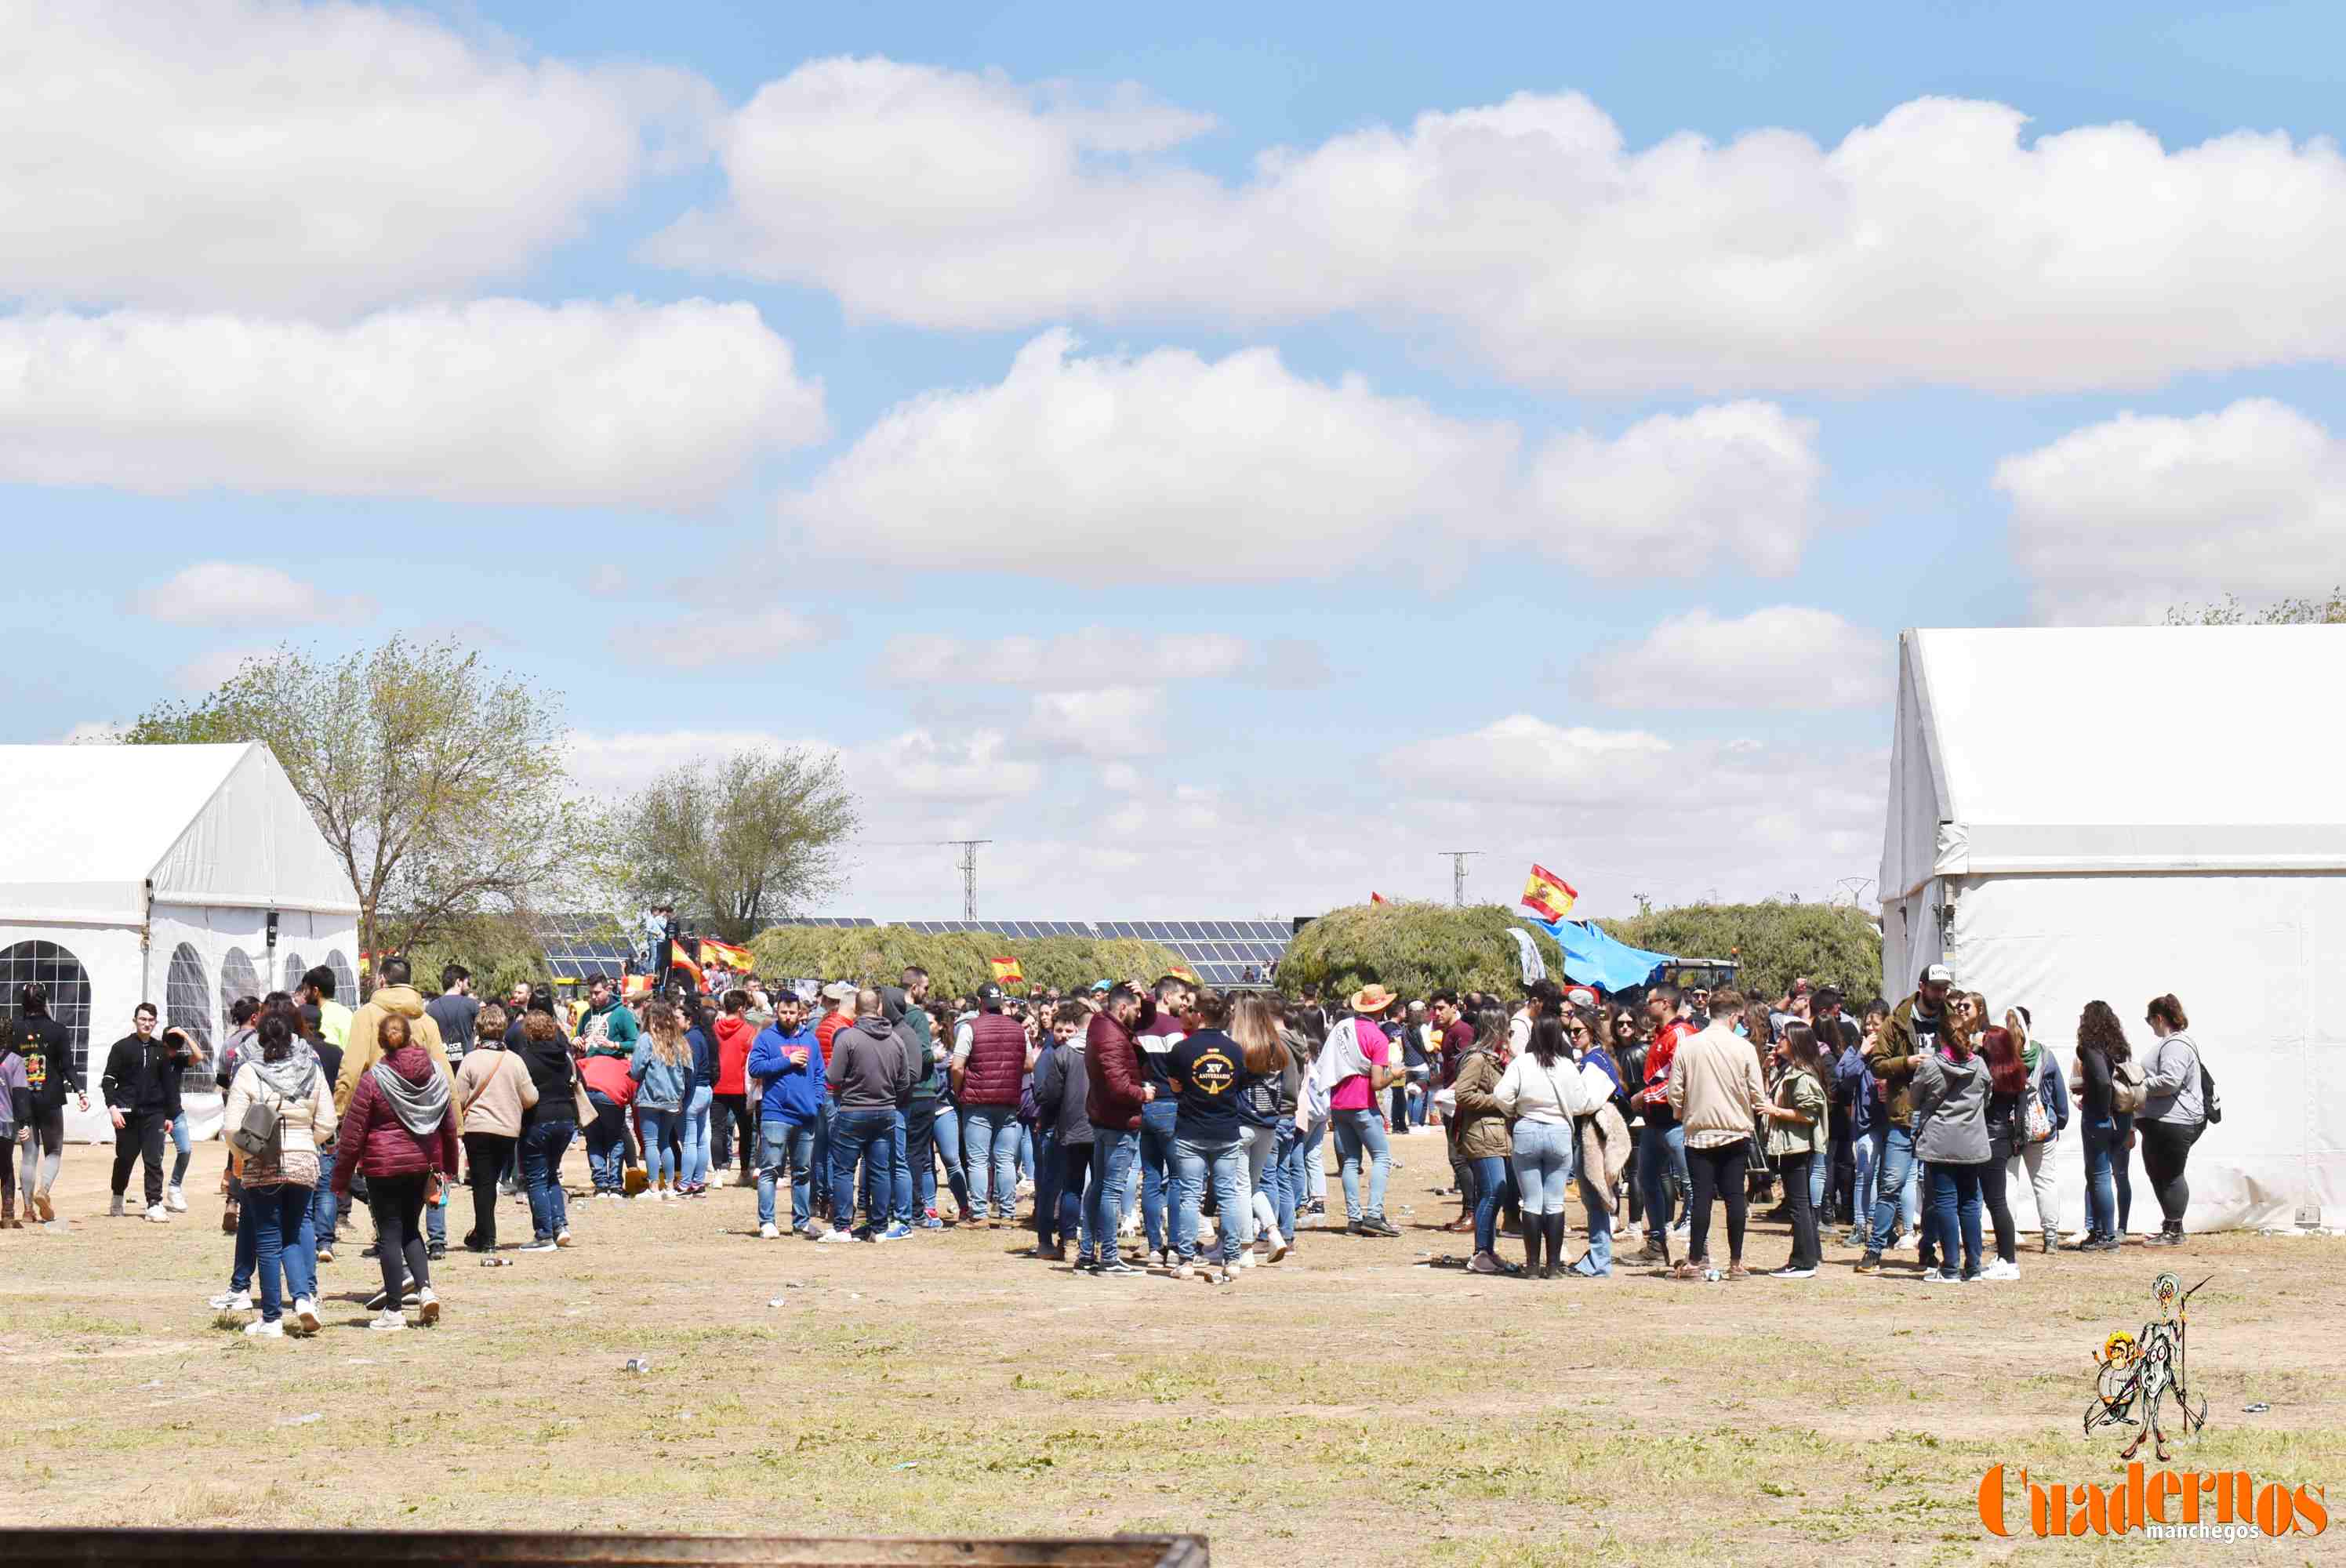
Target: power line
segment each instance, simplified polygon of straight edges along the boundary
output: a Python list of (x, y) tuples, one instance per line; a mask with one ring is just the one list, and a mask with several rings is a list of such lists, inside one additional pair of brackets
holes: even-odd
[(1485, 852), (1476, 850), (1436, 851), (1453, 858), (1454, 863), (1454, 905), (1463, 909), (1466, 903), (1467, 860)]

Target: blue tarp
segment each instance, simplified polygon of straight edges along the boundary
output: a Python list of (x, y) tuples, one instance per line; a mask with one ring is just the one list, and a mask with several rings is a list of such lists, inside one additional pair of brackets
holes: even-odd
[(1566, 952), (1566, 975), (1570, 981), (1599, 986), (1608, 993), (1646, 985), (1660, 967), (1677, 961), (1674, 956), (1636, 949), (1611, 937), (1592, 922), (1566, 921), (1552, 923), (1526, 917), (1524, 922), (1549, 933)]

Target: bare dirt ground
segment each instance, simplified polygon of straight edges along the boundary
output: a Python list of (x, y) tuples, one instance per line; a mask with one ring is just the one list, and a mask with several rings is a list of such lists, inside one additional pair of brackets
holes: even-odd
[[(1991, 1538), (1977, 1515), (1979, 1478), (1999, 1461), (2044, 1479), (2109, 1481), (2122, 1438), (2081, 1436), (2096, 1346), (2151, 1315), (2148, 1285), (2161, 1268), (2213, 1279), (2192, 1302), (2192, 1371), (2212, 1410), (2205, 1435), (2178, 1444), (2175, 1468), (2240, 1470), (2295, 1487), (2346, 1480), (2346, 1242), (2235, 1235), (2100, 1256), (2023, 1254), (2020, 1282), (1926, 1288), (1909, 1267), (1862, 1279), (1837, 1247), (1814, 1281), (1678, 1285), (1642, 1275), (1540, 1284), (1417, 1266), (1467, 1241), (1426, 1228), (1451, 1214), (1439, 1137), (1399, 1139), (1392, 1241), (1305, 1231), (1297, 1255), (1222, 1288), (1159, 1277), (1100, 1281), (1013, 1254), (1019, 1233), (963, 1229), (854, 1247), (755, 1239), (752, 1194), (729, 1188), (695, 1203), (574, 1204), (574, 1250), (525, 1256), (526, 1208), (502, 1206), (503, 1269), (457, 1251), (434, 1274), (447, 1313), (435, 1330), (370, 1334), (361, 1302), (376, 1282), (362, 1217), (323, 1277), (324, 1332), (309, 1340), (247, 1340), (202, 1303), (225, 1286), (230, 1242), (218, 1231), (220, 1145), (199, 1149), (187, 1214), (167, 1227), (103, 1216), (108, 1150), (72, 1147), (58, 1196), (66, 1232), (0, 1231), (0, 1364), (6, 1368), (0, 1523), (582, 1529), (935, 1535), (1202, 1532), (1219, 1563), (1896, 1563), (2004, 1562), (2021, 1551), (2069, 1562), (2336, 1563), (2341, 1534), (2223, 1545), (2033, 1540)], [(1749, 1260), (1773, 1268), (1790, 1250), (1785, 1227), (1754, 1224)], [(460, 1192), (450, 1234), (470, 1223)]]

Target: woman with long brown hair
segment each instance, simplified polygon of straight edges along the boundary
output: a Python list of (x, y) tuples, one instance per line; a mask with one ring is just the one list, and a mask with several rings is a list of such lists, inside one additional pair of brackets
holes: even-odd
[(1241, 1256), (1241, 1265), (1251, 1267), (1260, 1253), (1273, 1264), (1283, 1259), (1295, 1243), (1295, 1196), (1285, 1177), (1288, 1161), (1279, 1145), (1281, 1128), (1292, 1133), (1295, 1107), (1300, 1090), (1300, 1071), (1282, 1036), (1275, 1009), (1261, 994), (1240, 993), (1231, 1010), (1229, 1031), (1241, 1050), (1248, 1076), (1239, 1104), (1246, 1150), (1250, 1200), (1249, 1247)]
[(634, 1104), (648, 1176), (654, 1179), (642, 1196), (659, 1200), (680, 1196), (680, 1140), (676, 1136), (694, 1084), (694, 1056), (678, 1008), (665, 1001), (656, 1001), (646, 1009), (644, 1035), (638, 1040), (628, 1074), (639, 1085)]
[(1981, 1265), (1981, 1168), (1990, 1161), (1986, 1118), (1989, 1073), (1975, 1046), (1976, 1023), (1965, 1008), (1949, 1007), (1938, 1048), (1923, 1050), (1907, 1058), (1916, 1125), (1915, 1157), (1928, 1166), (1930, 1207), (1925, 1217), (1936, 1233), (1937, 1268), (1926, 1262), (1923, 1278), (1928, 1283), (1960, 1283), (1979, 1276)]
[(1769, 1150), (1780, 1165), (1791, 1218), (1792, 1251), (1786, 1266), (1773, 1272), (1774, 1278), (1812, 1279), (1822, 1259), (1810, 1177), (1811, 1162), (1822, 1157), (1830, 1115), (1827, 1067), (1810, 1023), (1795, 1022), (1787, 1026), (1775, 1050), (1779, 1074), (1768, 1103), (1760, 1108), (1769, 1125)]
[(2120, 1218), (2113, 1188), (2113, 1161), (2124, 1159), (2124, 1131), (2115, 1102), (2115, 1079), (2131, 1062), (2132, 1054), (2116, 1014), (2105, 1001), (2089, 1001), (2080, 1016), (2077, 1039), (2077, 1077), (2086, 1183), (2087, 1234), (2074, 1248), (2080, 1251), (2117, 1250)]
[[(1992, 1026), (1978, 1029), (1979, 1047), (1989, 1071), (1989, 1097), (1986, 1115), (1991, 1157), (1981, 1174), (1983, 1203), (1993, 1227), (1996, 1257), (1983, 1268), (1982, 1278), (2002, 1281), (2018, 1279), (2015, 1227), (2008, 1199), (2007, 1176), (2011, 1163), (2025, 1142), (2026, 1119), (2024, 1104), (2032, 1088), (2021, 1043), (2006, 1027)], [(1984, 995), (1973, 992), (1967, 997), (1965, 1030), (1974, 1029), (1991, 1015)]]

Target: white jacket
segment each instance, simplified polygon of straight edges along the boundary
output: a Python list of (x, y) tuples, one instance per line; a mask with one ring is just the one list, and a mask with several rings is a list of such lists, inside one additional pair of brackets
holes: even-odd
[[(1567, 1125), (1576, 1116), (1593, 1113), (1612, 1095), (1612, 1082), (1592, 1064), (1585, 1066), (1560, 1060), (1553, 1069), (1544, 1066), (1528, 1052), (1512, 1060), (1493, 1093), (1503, 1107), (1515, 1120)], [(1593, 1074), (1597, 1086), (1593, 1089), (1588, 1080)]]

